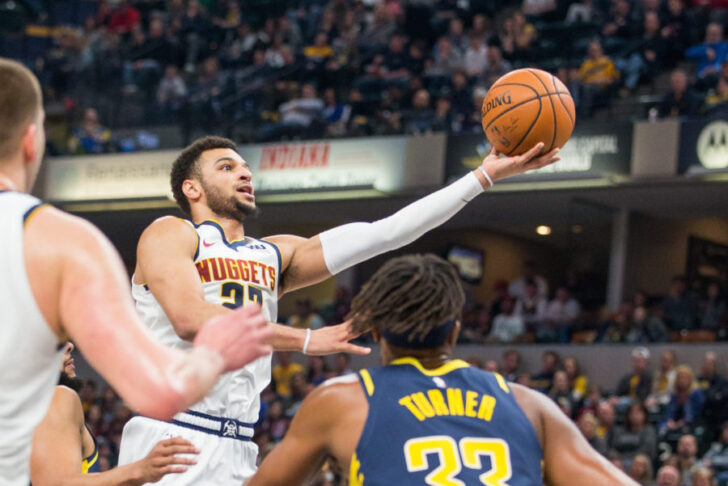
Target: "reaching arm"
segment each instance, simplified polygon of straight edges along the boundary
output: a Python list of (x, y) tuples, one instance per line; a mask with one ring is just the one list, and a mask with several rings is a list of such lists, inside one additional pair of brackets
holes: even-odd
[(515, 396), (533, 424), (542, 444), (546, 483), (553, 486), (569, 486), (574, 484), (575, 478), (579, 478), (579, 483), (591, 486), (638, 486), (636, 483), (592, 448), (571, 420), (545, 395), (515, 384), (509, 384)]
[(84, 425), (84, 417), (80, 400), (75, 392), (60, 385), (55, 391), (51, 405), (44, 419), (34, 432), (31, 459), (31, 481), (34, 486), (141, 486), (146, 483), (158, 481), (164, 474), (184, 472), (187, 466), (196, 463), (193, 459), (179, 457), (175, 454), (188, 454), (197, 452), (192, 444), (181, 438), (175, 438), (160, 442), (145, 458), (134, 463), (118, 467), (102, 473), (82, 474), (82, 437)]
[(238, 368), (271, 351), (266, 342), (270, 337), (270, 331), (257, 308), (246, 307), (232, 315), (211, 320), (196, 337), (193, 351), (185, 353), (167, 348), (152, 339), (142, 326), (130, 297), (124, 271), (118, 255), (108, 241), (96, 228), (79, 218), (48, 208), (39, 211), (26, 225), (24, 243), (26, 269), (36, 301), (50, 326), (61, 337), (70, 336), (93, 367), (98, 370), (130, 405), (141, 413), (156, 418), (167, 418), (197, 402), (213, 387), (220, 373)]
[(557, 161), (556, 150), (544, 155), (538, 156), (543, 147), (541, 142), (523, 155), (510, 157), (499, 157), (494, 148), (484, 160), (481, 168), (470, 173), (459, 180), (413, 203), (387, 218), (371, 223), (352, 223), (334, 228), (308, 239), (297, 238), (286, 235), (270, 239), (280, 247), (286, 262), (281, 283), (281, 291), (286, 292), (319, 282), (343, 270), (375, 256), (407, 245), (428, 231), (444, 223), (490, 185), (482, 171), (486, 172), (491, 180), (495, 181), (547, 165)]

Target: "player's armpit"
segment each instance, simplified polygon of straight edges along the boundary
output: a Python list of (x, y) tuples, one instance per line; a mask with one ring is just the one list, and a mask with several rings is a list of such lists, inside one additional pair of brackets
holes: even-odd
[(516, 395), (519, 403), (530, 418), (529, 410), (537, 412), (540, 423), (533, 424), (541, 429), (540, 435), (542, 443), (546, 483), (552, 486), (571, 486), (577, 484), (583, 484), (591, 486), (639, 486), (635, 482), (592, 448), (575, 425), (547, 396), (535, 391), (512, 385), (512, 389), (517, 389)]
[(314, 390), (303, 402), (302, 406), (296, 414), (285, 437), (264, 460), (254, 477), (247, 482), (244, 486), (295, 486), (305, 484), (309, 478), (319, 470), (326, 456), (330, 454), (336, 456), (333, 434), (339, 424), (340, 413), (347, 408), (341, 403), (351, 400), (352, 387), (359, 387), (358, 383), (348, 384), (321, 386)]
[(280, 249), (282, 259), (281, 278), (279, 286), (279, 295), (323, 281), (331, 276), (324, 259), (322, 246), (318, 235), (308, 238), (292, 235), (277, 235), (264, 238), (275, 245)]
[(83, 413), (80, 399), (74, 391), (65, 387), (59, 386), (55, 389), (51, 404), (46, 415), (43, 420), (35, 430), (32, 443), (31, 464), (31, 481), (36, 486), (56, 485), (58, 478), (68, 474), (73, 474), (80, 471), (82, 460), (82, 442), (81, 435), (83, 424)]
[(177, 334), (183, 339), (191, 341), (204, 322), (215, 316), (230, 312), (226, 308), (205, 301), (203, 288), (197, 271), (194, 264), (194, 256), (198, 245), (197, 236), (193, 228), (186, 221), (172, 217), (164, 217), (153, 222), (142, 234), (137, 249), (137, 265), (134, 278), (136, 284), (146, 284), (169, 318)]

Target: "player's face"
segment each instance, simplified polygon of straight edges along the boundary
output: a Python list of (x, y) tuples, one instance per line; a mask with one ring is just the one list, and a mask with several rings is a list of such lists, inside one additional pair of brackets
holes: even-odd
[(248, 215), (255, 214), (257, 210), (252, 182), (252, 173), (247, 164), (235, 151), (228, 149), (213, 149), (204, 153), (200, 159), (201, 185), (209, 208), (217, 215), (221, 217), (242, 220)]
[(66, 344), (64, 350), (63, 364), (62, 371), (66, 373), (71, 379), (76, 377), (74, 360), (72, 354), (74, 347), (73, 343), (69, 341)]

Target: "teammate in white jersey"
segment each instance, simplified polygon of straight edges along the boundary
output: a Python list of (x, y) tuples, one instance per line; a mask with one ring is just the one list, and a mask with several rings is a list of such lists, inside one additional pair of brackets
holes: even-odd
[[(335, 228), (308, 239), (291, 235), (281, 235), (255, 240), (245, 235), (244, 219), (256, 211), (253, 175), (232, 141), (218, 137), (204, 137), (186, 148), (172, 165), (171, 184), (176, 201), (192, 222), (168, 216), (153, 222), (143, 233), (138, 246), (133, 292), (139, 309), (152, 332), (166, 344), (182, 347), (195, 336), (205, 319), (224, 314), (245, 302), (256, 301), (262, 305), (264, 315), (273, 323), (276, 318), (277, 299), (284, 293), (319, 282), (349, 267), (379, 254), (405, 245), (447, 220), (496, 180), (544, 166), (557, 160), (556, 151), (539, 156), (544, 144), (539, 144), (522, 156), (502, 158), (493, 150), (481, 167), (452, 184), (416, 202), (387, 218), (373, 223), (353, 223)], [(223, 377), (210, 395), (170, 423), (137, 416), (126, 425), (122, 439), (120, 464), (130, 463), (145, 456), (152, 444), (172, 434), (184, 436), (201, 450), (197, 464), (181, 475), (165, 478), (158, 484), (193, 485), (238, 485), (254, 473), (257, 448), (251, 441), (259, 410), (259, 393), (270, 381), (270, 357), (265, 357), (241, 370)], [(361, 353), (369, 351), (346, 342), (353, 336), (347, 323), (313, 331), (274, 325), (273, 349), (302, 351), (308, 354), (324, 354), (343, 351)]]
[(183, 352), (162, 346), (143, 329), (128, 294), (123, 267), (112, 246), (97, 229), (80, 219), (43, 205), (35, 198), (28, 195), (38, 173), (45, 145), (44, 116), (40, 87), (34, 75), (19, 63), (0, 58), (0, 204), (0, 308), (3, 312), (0, 327), (0, 431), (0, 483), (4, 486), (27, 486), (29, 482), (29, 458), (33, 430), (46, 413), (59, 375), (64, 341), (71, 337), (89, 361), (133, 408), (147, 415), (164, 418), (186, 408), (206, 395), (222, 373), (238, 368), (269, 352), (270, 329), (256, 306), (250, 306), (203, 324), (195, 337), (193, 350)]

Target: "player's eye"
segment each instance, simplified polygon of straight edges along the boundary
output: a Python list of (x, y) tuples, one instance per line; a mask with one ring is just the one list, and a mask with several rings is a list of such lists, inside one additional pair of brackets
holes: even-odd
[(227, 170), (232, 170), (232, 166), (229, 164), (225, 164), (221, 166), (221, 169), (224, 170), (229, 171)]

